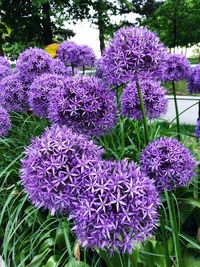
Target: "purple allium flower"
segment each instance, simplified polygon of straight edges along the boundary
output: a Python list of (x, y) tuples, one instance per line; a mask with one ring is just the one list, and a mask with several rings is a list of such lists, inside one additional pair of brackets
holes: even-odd
[(65, 65), (60, 59), (51, 59), (50, 66), (50, 72), (53, 74), (61, 75), (65, 76), (69, 76), (68, 73), (67, 67)]
[(94, 52), (92, 48), (86, 45), (81, 45), (79, 46), (78, 55), (78, 66), (82, 67), (84, 66), (91, 67), (95, 66), (96, 61), (96, 57)]
[(74, 227), (77, 237), (85, 247), (105, 249), (112, 253), (116, 250), (124, 253), (126, 252), (131, 253), (135, 242), (144, 240), (151, 235), (156, 226), (158, 217), (157, 210), (159, 202), (158, 198), (158, 194), (152, 181), (143, 174), (140, 171), (134, 162), (129, 163), (125, 160), (121, 161), (105, 161), (99, 162), (91, 176), (85, 183), (83, 188), (84, 192), (80, 202), (72, 213), (70, 217), (74, 219), (75, 226)]
[(59, 47), (57, 53), (58, 58), (66, 64), (64, 65), (69, 65), (69, 64), (73, 66), (74, 67), (78, 66), (78, 59), (79, 47), (75, 42), (69, 41), (64, 41)]
[[(67, 76), (73, 76), (72, 72), (72, 68), (71, 67), (67, 67)], [(79, 73), (78, 69), (76, 68), (74, 68), (74, 75), (78, 75)]]
[(17, 62), (16, 66), (16, 70), (18, 70), (20, 75), (24, 82), (30, 84), (33, 82), (34, 78), (45, 73), (49, 73), (50, 71), (50, 67), (51, 59), (49, 54), (48, 54), (43, 50), (39, 48), (30, 48), (21, 53), (20, 55)]
[(158, 191), (161, 192), (165, 190), (171, 190), (180, 187), (188, 185), (191, 181), (195, 173), (195, 161), (190, 151), (179, 142), (175, 139), (169, 138), (164, 137), (154, 141), (147, 146), (141, 153), (141, 170), (150, 178), (154, 180)]
[(102, 156), (103, 150), (98, 147), (93, 141), (90, 141), (83, 136), (72, 132), (71, 130), (64, 126), (62, 127), (56, 125), (51, 128), (47, 128), (42, 137), (36, 137), (31, 144), (26, 150), (25, 157), (22, 161), (21, 177), (25, 190), (28, 194), (31, 201), (37, 207), (42, 207), (50, 210), (52, 214), (59, 213), (64, 213), (73, 207), (72, 199), (76, 198), (78, 202), (79, 192), (83, 187), (85, 176), (90, 175), (90, 168), (100, 160)]
[(193, 94), (200, 93), (200, 64), (196, 65), (196, 66), (191, 68), (188, 79), (188, 87), (190, 94)]
[(187, 79), (190, 71), (190, 66), (189, 62), (185, 56), (184, 55), (176, 54), (168, 54), (165, 60), (165, 62), (164, 66), (162, 70), (162, 80), (165, 81), (178, 81)]
[(198, 118), (195, 130), (195, 136), (198, 138), (200, 138), (200, 118)]
[(4, 65), (6, 67), (10, 69), (10, 64), (8, 60), (6, 60), (8, 59), (2, 56), (0, 56), (0, 65)]
[(60, 75), (54, 74), (43, 74), (37, 78), (36, 77), (31, 85), (28, 94), (28, 96), (29, 104), (33, 111), (36, 116), (41, 117), (47, 117), (48, 115), (49, 98), (49, 94), (50, 92), (55, 90), (56, 91), (60, 90), (64, 88), (64, 77)]
[[(140, 82), (140, 87), (143, 97), (144, 104), (147, 117), (150, 119), (158, 118), (159, 117), (166, 112), (168, 102), (166, 97), (165, 96), (165, 89), (161, 86), (159, 82), (157, 82), (150, 80), (145, 80)], [(140, 102), (137, 90), (136, 82), (130, 82), (124, 90), (122, 94), (121, 99), (122, 113), (123, 115), (135, 120), (139, 120), (143, 118), (141, 108)]]
[(11, 123), (8, 111), (5, 109), (0, 105), (0, 137), (6, 136), (7, 135), (9, 130), (11, 127)]
[(101, 67), (101, 59), (99, 59), (96, 61), (95, 68), (96, 68), (95, 77), (97, 77), (101, 79), (103, 79), (103, 73)]
[[(72, 76), (72, 68), (70, 67), (66, 67), (64, 63), (59, 59), (52, 59), (50, 65), (50, 69), (51, 67), (50, 71), (52, 74), (56, 74), (66, 76)], [(74, 68), (74, 73), (75, 75), (79, 74), (79, 72), (77, 68)]]
[(27, 88), (25, 84), (23, 83), (18, 74), (13, 74), (9, 76), (4, 78), (0, 83), (0, 104), (10, 112), (11, 111), (24, 111), (27, 109), (28, 105), (27, 100), (28, 102), (27, 95)]
[(0, 81), (4, 78), (10, 75), (11, 73), (11, 69), (8, 67), (4, 65), (0, 65)]
[(50, 93), (49, 118), (51, 122), (56, 123), (67, 126), (71, 128), (76, 132), (83, 133), (87, 135), (100, 135), (113, 128), (116, 122), (117, 118), (117, 112), (116, 101), (114, 93), (109, 90), (99, 79), (94, 77), (81, 76), (77, 76), (73, 77), (74, 78), (69, 77), (65, 79), (65, 88), (57, 88)]
[(140, 76), (145, 72), (149, 72), (149, 75), (155, 72), (159, 67), (167, 51), (163, 44), (160, 41), (156, 34), (151, 32), (147, 28), (131, 27), (123, 28), (117, 31), (113, 39), (110, 43), (108, 48), (104, 52), (101, 62), (101, 68), (103, 72), (103, 76), (108, 83), (112, 85), (119, 85), (127, 82)]

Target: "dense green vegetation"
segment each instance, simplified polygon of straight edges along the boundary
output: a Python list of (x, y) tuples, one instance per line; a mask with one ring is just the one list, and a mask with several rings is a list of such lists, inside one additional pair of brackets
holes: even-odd
[[(36, 209), (32, 206), (22, 188), (19, 176), (20, 161), (23, 156), (24, 149), (30, 142), (33, 137), (40, 135), (48, 124), (47, 120), (41, 120), (35, 117), (30, 113), (23, 114), (13, 113), (12, 118), (13, 126), (8, 137), (0, 140), (0, 205), (1, 213), (0, 220), (1, 253), (9, 266), (26, 267), (54, 267), (58, 266), (75, 267), (82, 266), (105, 267), (103, 266), (115, 267), (122, 266), (127, 267), (130, 260), (134, 265), (130, 266), (154, 266), (165, 267), (165, 259), (163, 243), (160, 234), (160, 227), (156, 233), (156, 240), (154, 237), (148, 241), (143, 245), (136, 246), (130, 259), (127, 255), (122, 257), (119, 253), (109, 259), (106, 254), (99, 250), (91, 252), (80, 248), (73, 234), (70, 229), (70, 223), (62, 216), (56, 216), (52, 217), (48, 212)], [(198, 173), (192, 184), (187, 188), (177, 190), (174, 194), (180, 229), (180, 238), (182, 246), (185, 263), (187, 267), (194, 266), (199, 266), (200, 261), (199, 252), (200, 247), (198, 233), (200, 217), (199, 186), (199, 176)], [(101, 138), (96, 139), (97, 143), (101, 144), (106, 151), (105, 158), (111, 158), (115, 159), (126, 158), (137, 160), (140, 152), (143, 147), (143, 134), (140, 123), (123, 119), (122, 124), (116, 126), (111, 133)], [(176, 136), (176, 125), (165, 122), (156, 122), (151, 122), (150, 131), (150, 140), (160, 136)], [(185, 145), (191, 149), (199, 161), (200, 159), (200, 146), (197, 141), (193, 136), (195, 126), (181, 125), (182, 139)], [(167, 232), (167, 240), (170, 254), (173, 260), (173, 250), (170, 223), (167, 210), (165, 207), (165, 225)], [(166, 200), (163, 194), (161, 211), (166, 205)], [(73, 258), (82, 259), (80, 264)], [(121, 143), (126, 145), (122, 147)]]

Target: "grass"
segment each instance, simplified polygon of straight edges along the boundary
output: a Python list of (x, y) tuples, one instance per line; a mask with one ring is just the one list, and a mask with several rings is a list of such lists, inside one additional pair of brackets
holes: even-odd
[(188, 58), (188, 59), (191, 65), (192, 64), (198, 64), (199, 62), (199, 58), (197, 57), (191, 57), (193, 58)]

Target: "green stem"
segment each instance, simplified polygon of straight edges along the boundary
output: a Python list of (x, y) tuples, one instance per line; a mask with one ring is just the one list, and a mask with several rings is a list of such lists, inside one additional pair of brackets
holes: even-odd
[(176, 217), (176, 213), (175, 209), (173, 196), (172, 192), (169, 192), (165, 191), (166, 198), (169, 212), (170, 221), (172, 229), (172, 233), (174, 246), (176, 258), (176, 267), (184, 267), (182, 260), (181, 249), (179, 239), (179, 232)]
[(171, 263), (169, 252), (167, 240), (167, 235), (165, 227), (164, 213), (162, 211), (160, 218), (160, 224), (162, 235), (163, 240), (164, 248), (165, 255), (166, 267), (171, 267), (170, 261)]
[(120, 129), (121, 145), (121, 153), (123, 156), (125, 145), (125, 140), (124, 131), (124, 127), (123, 120), (121, 116), (121, 112), (120, 97), (120, 87), (117, 87), (116, 90), (117, 107), (118, 111), (118, 116)]
[(85, 65), (83, 65), (83, 75), (85, 75)]
[(140, 102), (142, 115), (143, 117), (143, 121), (145, 136), (145, 145), (147, 145), (149, 141), (148, 125), (148, 123), (145, 110), (143, 98), (139, 83), (139, 81), (136, 82), (137, 90)]
[(178, 105), (176, 95), (176, 90), (175, 83), (173, 80), (172, 84), (173, 90), (174, 101), (175, 107), (176, 116), (177, 132), (177, 136), (179, 141), (181, 141), (180, 128), (180, 123), (179, 116)]
[(117, 103), (118, 115), (119, 117), (121, 113), (120, 100), (120, 96), (119, 87), (116, 87), (115, 91), (116, 89), (116, 97)]
[(74, 72), (74, 66), (73, 65), (71, 66), (72, 70), (72, 75), (73, 77), (75, 73)]
[(132, 255), (128, 255), (129, 259), (128, 257), (128, 267), (135, 267), (132, 259)]

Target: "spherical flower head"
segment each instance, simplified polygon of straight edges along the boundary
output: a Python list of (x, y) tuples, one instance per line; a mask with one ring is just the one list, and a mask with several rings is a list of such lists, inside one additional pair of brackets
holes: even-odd
[(190, 66), (189, 62), (185, 56), (184, 55), (176, 54), (168, 54), (168, 55), (165, 61), (164, 68), (163, 66), (162, 80), (167, 82), (178, 81), (187, 79), (190, 71)]
[(9, 130), (11, 127), (11, 123), (8, 111), (5, 109), (0, 105), (0, 137), (3, 137), (7, 135)]
[(39, 48), (30, 48), (21, 53), (19, 57), (16, 65), (16, 69), (18, 70), (21, 77), (26, 83), (31, 84), (35, 78), (36, 77), (45, 73), (49, 73), (50, 71), (50, 67), (51, 59), (49, 55), (43, 50)]
[(78, 57), (77, 62), (78, 60), (78, 66), (83, 67), (83, 66), (88, 67), (94, 67), (96, 62), (96, 57), (94, 52), (92, 48), (86, 45), (80, 45), (78, 51)]
[(75, 43), (71, 41), (64, 41), (59, 47), (57, 53), (58, 58), (62, 61), (63, 61), (65, 65), (71, 64), (73, 67), (77, 67), (78, 65), (78, 60), (79, 46)]
[(98, 59), (96, 62), (95, 67), (96, 71), (95, 72), (95, 77), (97, 77), (103, 80), (103, 72), (101, 68), (101, 59)]
[(193, 94), (200, 93), (200, 64), (196, 65), (196, 66), (191, 68), (189, 73), (188, 82), (188, 87), (190, 94)]
[(50, 66), (50, 72), (51, 74), (55, 74), (60, 75), (67, 76), (67, 68), (63, 62), (59, 59), (55, 58), (57, 59), (51, 59)]
[(37, 207), (42, 207), (50, 210), (52, 214), (59, 213), (64, 213), (70, 210), (73, 206), (72, 199), (78, 198), (79, 192), (83, 186), (84, 182), (85, 176), (90, 175), (90, 169), (93, 164), (100, 160), (103, 152), (93, 141), (89, 141), (86, 137), (72, 132), (71, 130), (64, 126), (62, 128), (56, 125), (51, 128), (46, 129), (45, 133), (40, 138), (36, 137), (31, 144), (26, 150), (25, 157), (22, 161), (21, 177), (25, 190), (33, 204)]
[(164, 57), (167, 52), (166, 48), (164, 46), (160, 41), (156, 34), (151, 32), (147, 28), (131, 27), (123, 28), (117, 31), (110, 43), (108, 47), (104, 52), (101, 62), (101, 68), (103, 72), (103, 76), (108, 83), (112, 85), (120, 85), (129, 81), (133, 79), (138, 79), (138, 76), (142, 76), (143, 72), (147, 72), (151, 75), (156, 72)]
[[(72, 69), (72, 67), (67, 67), (67, 75), (65, 76), (73, 76)], [(74, 71), (74, 75), (78, 75), (79, 73), (78, 69), (76, 68), (74, 68), (73, 71)]]
[(24, 111), (27, 109), (28, 105), (27, 92), (27, 88), (25, 84), (22, 81), (19, 75), (20, 74), (12, 74), (12, 75), (5, 77), (0, 83), (0, 104), (10, 112), (10, 111), (14, 111), (16, 112), (20, 111)]
[(84, 247), (106, 249), (111, 253), (115, 251), (119, 251), (123, 253), (132, 253), (133, 245), (134, 242), (143, 241), (152, 234), (158, 219), (157, 209), (159, 203), (157, 191), (152, 181), (140, 172), (139, 168), (133, 162), (129, 163), (125, 160), (121, 161), (105, 161), (99, 162), (98, 166), (95, 166), (96, 171), (84, 185), (85, 194), (82, 194), (81, 202), (72, 213), (71, 217), (74, 218), (74, 229), (78, 238)]
[(0, 63), (0, 81), (4, 78), (10, 75), (11, 74), (11, 70), (10, 67), (8, 67), (4, 65), (1, 65)]
[[(158, 118), (167, 111), (167, 107), (168, 101), (165, 95), (165, 89), (161, 86), (159, 82), (157, 82), (150, 80), (146, 79), (144, 80), (139, 82), (139, 83), (143, 98), (146, 114), (149, 119), (153, 119)], [(122, 94), (121, 99), (122, 115), (123, 115), (130, 118), (134, 120), (140, 120), (143, 118), (141, 108), (140, 102), (138, 94), (136, 82), (130, 82), (124, 90)]]
[(198, 138), (200, 138), (200, 118), (198, 118), (195, 130), (195, 136)]
[(158, 191), (161, 192), (165, 190), (172, 190), (176, 188), (188, 185), (192, 180), (195, 173), (195, 161), (192, 155), (188, 149), (181, 144), (178, 140), (164, 137), (154, 141), (147, 146), (141, 153), (141, 170), (150, 178), (154, 180)]
[(2, 56), (0, 56), (0, 65), (2, 65), (10, 69), (10, 64), (8, 60), (6, 60), (8, 59)]
[(61, 125), (65, 125), (77, 132), (85, 134), (89, 136), (100, 135), (104, 133), (113, 128), (116, 122), (117, 118), (117, 112), (116, 101), (114, 93), (109, 90), (98, 78), (93, 77), (81, 76), (78, 75), (74, 77), (69, 77), (65, 79), (65, 87), (60, 89), (60, 88), (54, 89), (50, 95), (49, 114), (49, 118), (52, 123), (57, 123)]
[(49, 93), (52, 91), (60, 90), (60, 89), (64, 88), (64, 77), (60, 75), (54, 74), (43, 74), (34, 80), (30, 87), (30, 89), (28, 93), (28, 96), (29, 104), (35, 115), (39, 117), (47, 117), (48, 115), (49, 97)]

